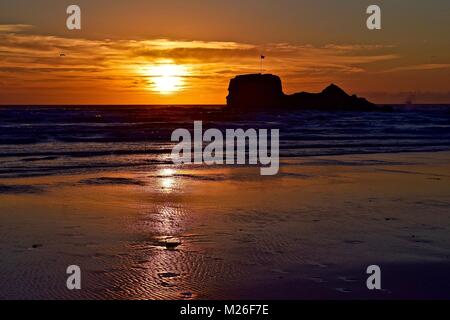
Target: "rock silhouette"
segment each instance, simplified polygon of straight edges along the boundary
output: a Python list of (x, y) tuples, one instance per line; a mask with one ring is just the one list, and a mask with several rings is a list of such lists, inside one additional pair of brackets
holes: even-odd
[(310, 109), (328, 111), (390, 111), (390, 107), (384, 107), (378, 106), (362, 98), (355, 95), (350, 96), (343, 90), (336, 85), (332, 84), (319, 93), (314, 93), (302, 92), (289, 95), (283, 93), (281, 80), (278, 76), (270, 74), (250, 74), (246, 75), (239, 75), (230, 80), (229, 89), (229, 93), (227, 97), (227, 106), (234, 108), (255, 110), (264, 109)]

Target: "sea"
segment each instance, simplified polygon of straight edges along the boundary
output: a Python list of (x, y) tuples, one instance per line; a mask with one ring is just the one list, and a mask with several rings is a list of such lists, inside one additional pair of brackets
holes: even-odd
[(280, 129), (280, 154), (281, 158), (356, 154), (441, 151), (450, 150), (450, 105), (424, 105), (408, 106), (394, 105), (394, 112), (325, 112), (307, 111), (271, 112), (243, 112), (231, 111), (223, 106), (120, 106), (0, 106), (0, 178), (85, 173), (92, 171), (122, 169), (131, 170), (171, 163), (170, 153), (174, 143), (170, 140), (173, 129), (182, 128), (193, 130), (194, 120), (203, 120), (204, 128), (233, 129), (264, 129)]

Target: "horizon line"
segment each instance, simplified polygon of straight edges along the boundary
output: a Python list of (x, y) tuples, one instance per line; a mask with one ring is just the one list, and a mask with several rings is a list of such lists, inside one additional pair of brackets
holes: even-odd
[[(118, 106), (144, 106), (167, 107), (171, 106), (198, 107), (227, 107), (227, 104), (213, 104), (215, 103), (207, 104), (194, 104), (190, 103), (184, 104), (84, 104), (58, 104), (52, 103), (50, 104), (0, 104), (0, 108), (3, 107), (24, 107), (28, 106), (33, 107), (82, 107), (95, 106), (99, 107)], [(445, 103), (415, 103), (411, 104), (412, 107), (417, 106), (450, 106), (450, 101)], [(407, 106), (407, 103), (373, 103), (376, 105), (381, 106), (385, 105), (402, 106)]]

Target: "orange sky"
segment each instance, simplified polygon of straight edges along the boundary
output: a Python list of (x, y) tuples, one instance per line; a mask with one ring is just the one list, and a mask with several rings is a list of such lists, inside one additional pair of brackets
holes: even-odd
[[(131, 0), (120, 21), (118, 15), (124, 3), (116, 1), (79, 2), (82, 9), (82, 31), (68, 31), (65, 27), (65, 1), (56, 6), (45, 0), (30, 2), (6, 0), (0, 7), (0, 104), (224, 104), (227, 93), (228, 80), (237, 74), (259, 72), (259, 52), (265, 53), (264, 71), (281, 75), (286, 94), (301, 91), (319, 91), (332, 82), (341, 86), (350, 93), (356, 93), (379, 103), (403, 102), (412, 95), (417, 103), (450, 103), (450, 44), (445, 30), (450, 31), (448, 19), (444, 20), (439, 7), (432, 8), (429, 2), (425, 7), (410, 9), (411, 16), (406, 16), (407, 2), (403, 7), (383, 6), (383, 30), (377, 34), (365, 28), (364, 3), (352, 1), (354, 6), (346, 5), (347, 12), (338, 8), (321, 13), (320, 8), (327, 8), (323, 0), (318, 1), (322, 6), (306, 0), (304, 8), (289, 0), (282, 0), (277, 7), (266, 1), (248, 1), (252, 6), (240, 8), (226, 7), (218, 1), (204, 2), (193, 1), (190, 7), (173, 0), (171, 8), (160, 5), (147, 8), (148, 2)], [(450, 6), (447, 1), (433, 0), (449, 12)], [(224, 21), (214, 12), (221, 11), (230, 20)], [(425, 15), (413, 25), (409, 18), (415, 18)], [(171, 25), (162, 18), (168, 13)], [(191, 19), (201, 11), (203, 18)], [(298, 10), (298, 17), (291, 16), (294, 9)], [(152, 18), (158, 20), (159, 25), (154, 25)], [(408, 29), (400, 22), (409, 23)], [(408, 4), (419, 4), (414, 0)], [(311, 11), (305, 14), (305, 7)]]

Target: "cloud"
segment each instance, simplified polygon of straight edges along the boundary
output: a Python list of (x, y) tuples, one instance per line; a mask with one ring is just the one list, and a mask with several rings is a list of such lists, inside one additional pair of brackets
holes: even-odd
[(387, 73), (403, 71), (416, 71), (437, 70), (446, 69), (450, 68), (450, 64), (421, 64), (417, 65), (414, 65), (398, 67), (382, 71), (383, 73)]
[(260, 72), (259, 56), (262, 50), (267, 57), (264, 63), (265, 69), (286, 79), (288, 91), (315, 89), (332, 81), (360, 75), (370, 71), (374, 64), (399, 59), (392, 46), (347, 44), (330, 44), (323, 46), (315, 46), (307, 44), (281, 43), (272, 43), (261, 46), (256, 44), (232, 42), (158, 39), (137, 40), (133, 39), (112, 40), (106, 39), (98, 40), (11, 32), (27, 29), (23, 27), (7, 28), (2, 29), (10, 31), (0, 33), (0, 59), (2, 63), (0, 74), (2, 81), (1, 94), (16, 92), (22, 96), (35, 94), (62, 95), (77, 92), (82, 96), (97, 95), (101, 93), (126, 92), (138, 95), (149, 94), (148, 87), (152, 77), (144, 72), (150, 67), (168, 61), (183, 65), (191, 73), (184, 76), (188, 79), (186, 89), (204, 92), (208, 90), (217, 90), (217, 96), (224, 96), (228, 80), (236, 74)]
[[(9, 68), (18, 71), (22, 68), (33, 68), (36, 72), (40, 70), (47, 72), (60, 67), (83, 68), (83, 67), (102, 68), (108, 72), (114, 70), (151, 64), (163, 59), (169, 59), (175, 62), (196, 65), (201, 72), (205, 73), (209, 70), (215, 73), (238, 69), (254, 68), (258, 65), (260, 49), (257, 45), (233, 42), (177, 41), (165, 39), (141, 40), (99, 40), (77, 39), (50, 36), (6, 33), (0, 35), (0, 56), (5, 62), (3, 72)], [(399, 55), (378, 51), (387, 49), (382, 46), (352, 45), (329, 45), (321, 47), (316, 47), (309, 45), (298, 45), (283, 43), (264, 46), (264, 51), (273, 70), (283, 70), (290, 73), (301, 72), (310, 72), (314, 74), (325, 73), (333, 71), (346, 73), (365, 72), (364, 65), (382, 61), (397, 59)]]

